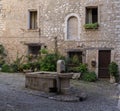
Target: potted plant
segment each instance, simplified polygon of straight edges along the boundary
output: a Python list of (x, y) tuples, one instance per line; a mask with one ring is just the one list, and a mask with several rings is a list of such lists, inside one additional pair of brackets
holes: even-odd
[(119, 76), (118, 71), (118, 66), (115, 62), (111, 62), (109, 65), (110, 79), (110, 83), (114, 83), (118, 81)]
[(99, 26), (98, 23), (89, 23), (84, 25), (85, 29), (98, 29)]

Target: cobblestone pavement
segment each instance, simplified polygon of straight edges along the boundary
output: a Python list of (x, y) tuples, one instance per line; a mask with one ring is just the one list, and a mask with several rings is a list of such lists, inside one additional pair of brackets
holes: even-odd
[(25, 80), (24, 75), (22, 74), (10, 74), (0, 73), (0, 111), (120, 111), (117, 109), (118, 95), (117, 86), (103, 80), (95, 83), (89, 83), (78, 80), (79, 81), (74, 80), (70, 81), (72, 86), (77, 88), (82, 91), (86, 92), (88, 96), (87, 100), (86, 100), (82, 102), (63, 102), (52, 100), (42, 97), (39, 96), (37, 91), (29, 90), (24, 88)]

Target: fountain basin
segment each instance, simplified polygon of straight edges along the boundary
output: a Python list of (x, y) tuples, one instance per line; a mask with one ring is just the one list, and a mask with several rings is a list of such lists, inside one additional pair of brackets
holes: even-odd
[[(60, 92), (60, 93), (65, 94), (67, 93), (70, 87), (70, 79), (72, 78), (73, 74), (71, 73), (62, 73), (58, 74), (57, 72), (33, 72), (31, 73), (26, 73), (25, 78), (26, 78), (25, 87), (28, 88), (29, 88), (45, 92), (49, 93), (50, 92), (56, 92), (58, 91), (58, 87)], [(59, 79), (59, 83), (58, 85), (58, 81)]]

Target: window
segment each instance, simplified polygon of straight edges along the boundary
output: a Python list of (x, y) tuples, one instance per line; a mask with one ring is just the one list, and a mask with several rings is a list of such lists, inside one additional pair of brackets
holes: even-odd
[(29, 29), (37, 29), (37, 11), (29, 11)]
[(32, 44), (28, 46), (28, 50), (29, 54), (36, 55), (37, 56), (38, 55), (41, 48), (41, 46), (39, 45), (32, 45)]
[(86, 24), (93, 23), (98, 23), (98, 7), (87, 7), (86, 10)]
[(76, 62), (82, 63), (82, 51), (72, 51), (68, 52), (68, 54), (69, 58), (73, 59), (74, 57), (78, 58), (78, 61)]

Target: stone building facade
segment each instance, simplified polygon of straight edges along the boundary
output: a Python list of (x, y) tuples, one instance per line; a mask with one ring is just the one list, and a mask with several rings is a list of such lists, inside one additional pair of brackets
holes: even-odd
[[(48, 50), (53, 51), (56, 49), (55, 41), (57, 40), (57, 48), (60, 53), (64, 55), (76, 54), (81, 56), (83, 62), (88, 64), (90, 70), (96, 71), (98, 77), (108, 77), (106, 68), (108, 67), (105, 65), (109, 62), (114, 61), (118, 63), (120, 68), (120, 12), (119, 14), (120, 8), (120, 0), (1, 0), (0, 3), (0, 42), (5, 48), (8, 54), (9, 61), (11, 61), (15, 58), (17, 53), (23, 55), (27, 55), (30, 47), (33, 51), (35, 47), (38, 49), (46, 46)], [(97, 22), (100, 26), (96, 29), (85, 29), (84, 25), (87, 23), (93, 23)]]

